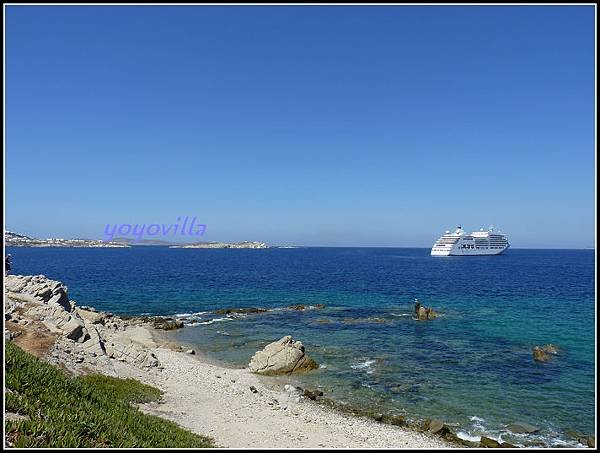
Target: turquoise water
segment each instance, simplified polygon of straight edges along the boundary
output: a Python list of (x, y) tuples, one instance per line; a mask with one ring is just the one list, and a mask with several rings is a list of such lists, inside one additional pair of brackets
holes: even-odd
[[(327, 396), (346, 403), (404, 415), (414, 419), (439, 418), (455, 425), (463, 437), (486, 435), (521, 444), (576, 445), (569, 431), (593, 434), (595, 423), (595, 295), (594, 250), (510, 250), (501, 256), (432, 258), (427, 249), (317, 248), (248, 250), (171, 249), (160, 247), (136, 247), (129, 249), (104, 249), (12, 248), (14, 274), (42, 273), (68, 284), (71, 298), (82, 304), (121, 314), (177, 315), (188, 322), (186, 328), (173, 333), (174, 338), (236, 366), (245, 366), (254, 352), (287, 333), (303, 341), (310, 355), (323, 365), (318, 371), (297, 378), (300, 385), (321, 388)], [(427, 323), (411, 320), (412, 302), (416, 298), (441, 313), (441, 317)], [(547, 343), (558, 344), (561, 354), (545, 364), (532, 361), (531, 347)], [(233, 307), (269, 307), (268, 313), (231, 317), (215, 315), (212, 310)], [(505, 424), (524, 421), (542, 428), (538, 434), (514, 436), (504, 430)], [(284, 308), (294, 304), (325, 304), (325, 308), (299, 312)]]

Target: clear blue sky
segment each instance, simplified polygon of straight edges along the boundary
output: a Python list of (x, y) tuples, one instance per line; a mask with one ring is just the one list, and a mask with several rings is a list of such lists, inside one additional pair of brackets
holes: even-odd
[(594, 7), (531, 7), (44, 7), (8, 6), (6, 12), (6, 228), (34, 236), (101, 237), (106, 223), (174, 223), (178, 216), (196, 215), (208, 226), (204, 240), (261, 240), (276, 244), (394, 246), (429, 246), (443, 231), (461, 223), (469, 230), (493, 224), (508, 234), (514, 247), (594, 247), (595, 214), (595, 96)]

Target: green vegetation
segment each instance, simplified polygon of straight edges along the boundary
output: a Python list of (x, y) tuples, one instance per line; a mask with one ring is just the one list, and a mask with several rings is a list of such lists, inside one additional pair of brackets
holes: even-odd
[(83, 381), (93, 386), (98, 390), (124, 401), (132, 403), (145, 403), (154, 401), (158, 401), (161, 397), (161, 391), (154, 387), (143, 384), (134, 379), (123, 379), (100, 375), (89, 375), (80, 377)]
[(26, 416), (25, 420), (5, 421), (6, 438), (17, 447), (214, 447), (210, 439), (187, 431), (168, 421), (155, 416), (144, 414), (129, 403), (153, 401), (160, 398), (160, 391), (131, 379), (119, 379), (102, 376), (68, 377), (59, 369), (25, 352), (11, 342), (7, 342), (5, 351), (6, 379), (6, 410)]

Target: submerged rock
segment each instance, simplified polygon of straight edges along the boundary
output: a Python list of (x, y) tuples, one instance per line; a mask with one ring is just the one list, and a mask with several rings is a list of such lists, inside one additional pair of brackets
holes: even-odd
[(513, 423), (506, 425), (506, 429), (512, 432), (517, 434), (530, 433), (534, 433), (540, 431), (540, 428), (537, 427), (526, 423), (522, 423), (520, 422), (518, 423)]
[(345, 324), (353, 324), (374, 323), (379, 323), (379, 324), (388, 322), (383, 318), (375, 317), (369, 317), (367, 318), (345, 318), (341, 321)]
[(303, 345), (300, 341), (294, 341), (291, 336), (285, 336), (279, 340), (269, 344), (262, 350), (255, 353), (249, 364), (249, 370), (257, 374), (270, 375), (275, 375), (290, 374), (296, 372), (304, 372), (316, 369), (320, 366), (305, 353), (305, 349)]
[(236, 308), (218, 309), (213, 312), (216, 314), (243, 314), (262, 313), (267, 311), (267, 309), (255, 307), (244, 307), (240, 308)]
[(303, 311), (313, 309), (321, 309), (325, 308), (325, 304), (317, 304), (311, 305), (297, 304), (299, 305), (294, 305), (287, 307), (288, 309), (292, 310)]
[(398, 426), (402, 426), (406, 425), (406, 419), (404, 416), (400, 415), (384, 415), (381, 420), (384, 424), (385, 423)]
[(330, 319), (324, 318), (320, 318), (315, 321), (318, 324), (330, 324), (332, 321)]

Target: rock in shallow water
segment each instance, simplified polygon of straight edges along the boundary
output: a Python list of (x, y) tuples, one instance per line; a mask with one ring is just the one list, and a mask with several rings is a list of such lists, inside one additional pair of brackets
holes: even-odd
[(428, 431), (434, 434), (444, 435), (445, 434), (449, 431), (449, 429), (445, 423), (439, 420), (431, 420), (428, 427)]
[(518, 434), (529, 433), (533, 433), (537, 432), (541, 429), (537, 427), (526, 423), (511, 423), (506, 426), (506, 430), (507, 429), (512, 432)]
[(429, 307), (422, 306), (420, 302), (416, 299), (414, 310), (415, 319), (420, 321), (433, 319), (437, 317), (437, 313), (433, 309)]
[(490, 448), (499, 448), (501, 444), (497, 441), (493, 439), (483, 436), (482, 436), (480, 441), (480, 445), (481, 447)]
[(534, 360), (540, 362), (546, 362), (550, 360), (554, 356), (558, 354), (558, 349), (555, 345), (549, 344), (541, 346), (535, 346), (532, 348), (532, 352)]
[(249, 370), (257, 374), (270, 375), (278, 375), (309, 371), (320, 367), (317, 363), (305, 353), (305, 349), (300, 341), (294, 341), (291, 336), (285, 336), (279, 340), (269, 344), (262, 350), (254, 354), (249, 364)]

